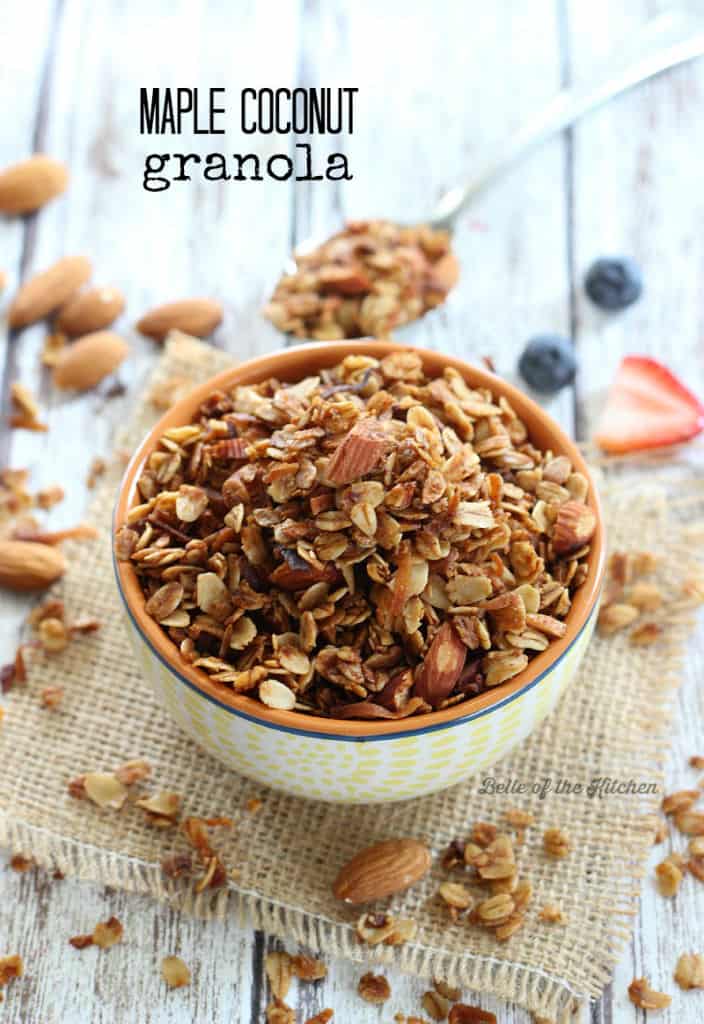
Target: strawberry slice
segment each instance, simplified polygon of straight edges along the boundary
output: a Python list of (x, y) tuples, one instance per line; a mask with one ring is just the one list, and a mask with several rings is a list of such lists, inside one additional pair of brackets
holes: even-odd
[(605, 451), (611, 453), (625, 453), (669, 445), (688, 440), (704, 430), (704, 405), (664, 366), (652, 358), (643, 356), (627, 356), (622, 360), (612, 385), (595, 434), (596, 443)]

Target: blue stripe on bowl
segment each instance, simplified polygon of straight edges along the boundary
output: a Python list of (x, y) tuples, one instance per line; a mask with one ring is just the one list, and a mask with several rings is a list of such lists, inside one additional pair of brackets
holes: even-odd
[(591, 622), (598, 609), (598, 599), (585, 623), (563, 654), (535, 679), (500, 702), (445, 723), (430, 725), (392, 735), (348, 736), (325, 733), (278, 725), (249, 714), (233, 707), (204, 692), (187, 678), (155, 648), (140, 626), (128, 605), (121, 587), (116, 560), (113, 552), (113, 565), (119, 594), (129, 618), (142, 639), (160, 663), (174, 675), (177, 679), (201, 697), (229, 713), (256, 724), (273, 730), (300, 736), (342, 742), (365, 743), (395, 740), (423, 735), (457, 726), (479, 718), (511, 703), (535, 687), (565, 659)]

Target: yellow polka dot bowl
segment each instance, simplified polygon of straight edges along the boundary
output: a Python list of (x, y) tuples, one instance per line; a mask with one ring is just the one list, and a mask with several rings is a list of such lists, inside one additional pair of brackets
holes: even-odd
[[(510, 384), (490, 372), (436, 352), (416, 349), (429, 376), (441, 374), (445, 366), (455, 367), (472, 387), (487, 387), (499, 396), (505, 396), (526, 424), (531, 440), (537, 447), (568, 456), (575, 468), (590, 480), (589, 500), (599, 523), (591, 543), (586, 580), (576, 593), (568, 616), (566, 635), (532, 658), (525, 670), (509, 681), (452, 707), (397, 721), (355, 721), (322, 718), (295, 711), (276, 711), (245, 695), (234, 692), (181, 658), (178, 648), (157, 623), (146, 614), (144, 597), (132, 565), (115, 560), (115, 570), (135, 655), (142, 674), (165, 709), (191, 738), (227, 767), (277, 789), (302, 797), (343, 803), (380, 803), (411, 798), (439, 791), (487, 768), (527, 737), (550, 712), (575, 675), (593, 631), (604, 568), (604, 530), (596, 490), (580, 451), (538, 405)], [(404, 347), (392, 343), (368, 340), (297, 346), (233, 367), (195, 389), (167, 412), (140, 446), (127, 469), (117, 501), (115, 524), (124, 524), (130, 507), (140, 502), (136, 482), (145, 461), (166, 429), (189, 423), (199, 405), (212, 391), (273, 378), (292, 382), (337, 363), (350, 353), (383, 357)]]

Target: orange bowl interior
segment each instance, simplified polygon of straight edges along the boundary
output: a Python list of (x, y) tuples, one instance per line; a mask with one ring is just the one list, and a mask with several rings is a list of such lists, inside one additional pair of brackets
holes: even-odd
[[(565, 636), (532, 658), (525, 670), (505, 683), (451, 707), (397, 721), (363, 721), (330, 719), (293, 711), (276, 711), (245, 695), (236, 694), (224, 684), (213, 681), (206, 673), (183, 661), (175, 644), (144, 609), (145, 599), (136, 573), (130, 563), (115, 561), (118, 580), (127, 607), (142, 636), (174, 671), (207, 697), (269, 725), (310, 733), (359, 738), (401, 734), (457, 721), (485, 710), (528, 687), (565, 653), (585, 625), (597, 600), (604, 570), (604, 529), (600, 505), (592, 477), (578, 448), (557, 425), (534, 401), (504, 380), (486, 370), (441, 353), (413, 347), (429, 376), (441, 375), (445, 366), (454, 367), (472, 387), (486, 387), (496, 394), (505, 396), (527, 427), (530, 440), (539, 448), (566, 455), (576, 470), (586, 475), (590, 482), (588, 502), (597, 515), (597, 525), (588, 559), (589, 570), (586, 580), (574, 596)], [(136, 484), (144, 464), (165, 430), (189, 423), (203, 400), (214, 390), (255, 383), (274, 377), (284, 382), (293, 382), (339, 362), (347, 355), (358, 354), (380, 358), (409, 347), (389, 342), (364, 340), (349, 342), (315, 343), (288, 348), (229, 368), (196, 388), (165, 413), (138, 448), (127, 469), (120, 488), (115, 512), (115, 527), (124, 523), (128, 509), (139, 502)]]

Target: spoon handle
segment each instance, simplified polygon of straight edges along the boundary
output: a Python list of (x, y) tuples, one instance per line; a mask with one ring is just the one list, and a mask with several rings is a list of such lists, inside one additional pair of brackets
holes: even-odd
[(454, 187), (442, 196), (429, 219), (431, 227), (451, 229), (470, 200), (503, 173), (528, 150), (571, 124), (587, 112), (625, 90), (667, 68), (704, 54), (704, 20), (684, 9), (665, 13), (649, 21), (594, 80), (561, 91), (514, 134), (499, 145), (492, 155), (464, 185)]

